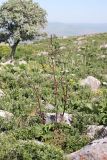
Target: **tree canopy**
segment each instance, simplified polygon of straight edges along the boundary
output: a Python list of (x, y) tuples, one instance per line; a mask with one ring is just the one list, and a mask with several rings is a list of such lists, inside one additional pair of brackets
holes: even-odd
[[(5, 30), (4, 31), (4, 32), (2, 31), (0, 38), (0, 42), (3, 41), (9, 43), (9, 44), (12, 49), (12, 56), (14, 56), (15, 52), (17, 46), (20, 41), (31, 40), (37, 36), (40, 35), (40, 29), (44, 27), (47, 21), (46, 18), (46, 11), (40, 7), (38, 3), (33, 2), (33, 0), (9, 0), (0, 6), (0, 28)], [(6, 38), (3, 38), (4, 37)]]

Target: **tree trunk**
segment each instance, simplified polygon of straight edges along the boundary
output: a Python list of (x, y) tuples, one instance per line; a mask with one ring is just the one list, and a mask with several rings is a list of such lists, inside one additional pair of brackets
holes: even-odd
[(10, 54), (11, 60), (13, 60), (16, 52), (16, 49), (20, 41), (21, 40), (17, 40), (16, 44), (15, 42), (14, 44), (11, 48), (11, 56)]

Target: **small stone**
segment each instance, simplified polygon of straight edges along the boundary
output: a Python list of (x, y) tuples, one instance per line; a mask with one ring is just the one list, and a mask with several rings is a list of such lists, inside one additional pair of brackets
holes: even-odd
[(99, 80), (92, 76), (88, 76), (88, 77), (80, 81), (80, 85), (83, 86), (89, 86), (90, 87), (92, 91), (97, 91), (99, 88), (101, 84), (101, 82)]
[(0, 110), (0, 117), (6, 119), (6, 120), (10, 120), (14, 115), (12, 113), (2, 110)]

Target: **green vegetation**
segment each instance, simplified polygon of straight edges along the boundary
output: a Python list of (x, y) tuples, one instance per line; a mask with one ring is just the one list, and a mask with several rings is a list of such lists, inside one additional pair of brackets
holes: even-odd
[[(107, 125), (107, 86), (102, 84), (107, 81), (107, 48), (103, 46), (107, 41), (107, 34), (99, 34), (97, 35), (79, 37), (71, 37), (66, 39), (54, 38), (39, 41), (39, 42), (31, 44), (21, 44), (17, 47), (14, 64), (3, 65), (8, 56), (9, 50), (8, 46), (1, 44), (0, 47), (0, 89), (4, 92), (4, 96), (0, 98), (0, 109), (13, 113), (14, 117), (10, 120), (0, 119), (0, 154), (1, 160), (15, 159), (38, 160), (59, 160), (63, 159), (63, 153), (71, 153), (81, 148), (91, 141), (89, 137), (86, 134), (87, 125), (96, 124)], [(61, 113), (67, 113), (72, 114), (72, 121), (71, 126), (63, 123), (57, 123), (57, 121), (52, 124), (44, 124), (42, 113), (43, 114), (48, 112)], [(79, 81), (90, 75), (93, 76), (101, 81), (101, 86), (96, 92), (92, 92), (89, 87), (81, 87)], [(55, 108), (51, 111), (46, 109), (46, 103), (54, 104)], [(39, 145), (36, 141), (44, 143)]]

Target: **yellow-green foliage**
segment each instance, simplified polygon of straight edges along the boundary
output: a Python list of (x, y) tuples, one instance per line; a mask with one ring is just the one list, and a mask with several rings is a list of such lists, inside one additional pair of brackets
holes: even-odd
[(8, 45), (4, 44), (0, 44), (0, 57), (6, 56), (10, 54), (10, 49)]

